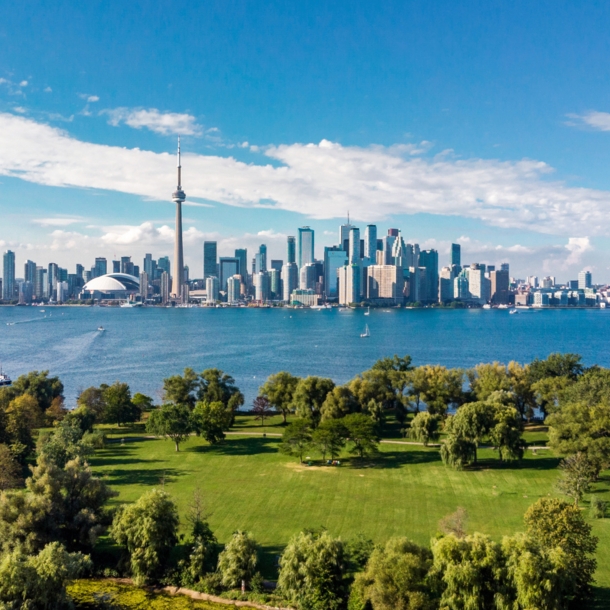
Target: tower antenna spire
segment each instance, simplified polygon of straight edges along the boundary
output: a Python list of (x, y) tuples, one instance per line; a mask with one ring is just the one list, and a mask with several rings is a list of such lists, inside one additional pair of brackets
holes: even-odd
[(178, 189), (182, 188), (181, 187), (181, 155), (180, 140), (180, 136), (178, 136), (177, 160), (178, 180)]

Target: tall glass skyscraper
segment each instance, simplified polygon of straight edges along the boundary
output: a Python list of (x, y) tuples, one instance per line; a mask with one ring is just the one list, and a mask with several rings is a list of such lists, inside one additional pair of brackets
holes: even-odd
[(420, 294), (420, 300), (430, 302), (438, 302), (439, 294), (439, 282), (438, 259), (438, 252), (433, 249), (421, 251), (419, 255), (419, 268), (425, 268), (425, 275), (426, 279), (425, 284), (425, 294)]
[(341, 247), (324, 247), (324, 289), (326, 294), (326, 298), (331, 299), (335, 299), (339, 297), (338, 280), (338, 270), (347, 264), (347, 254)]
[(377, 229), (376, 225), (367, 225), (364, 236), (364, 257), (368, 265), (376, 265), (377, 240)]
[(15, 252), (8, 250), (4, 253), (3, 260), (3, 271), (2, 294), (2, 298), (5, 300), (13, 300), (15, 289)]
[(349, 264), (359, 264), (361, 257), (360, 247), (361, 243), (360, 236), (360, 230), (355, 227), (351, 227), (349, 234)]
[(296, 263), (296, 251), (295, 236), (287, 236), (287, 263)]
[(246, 284), (248, 283), (247, 260), (247, 249), (243, 248), (244, 249), (235, 249), (235, 258), (239, 260), (239, 268), (237, 272), (241, 277), (243, 283)]
[(203, 248), (203, 262), (204, 280), (210, 277), (217, 277), (218, 273), (217, 266), (217, 241), (204, 241)]
[(460, 244), (451, 243), (451, 265), (461, 266), (461, 248)]
[(314, 231), (309, 227), (302, 227), (298, 229), (298, 264), (299, 270), (306, 264), (314, 262)]

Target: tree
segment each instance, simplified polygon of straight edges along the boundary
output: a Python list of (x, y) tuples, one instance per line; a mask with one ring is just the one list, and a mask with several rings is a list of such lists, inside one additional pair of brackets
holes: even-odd
[(9, 448), (6, 444), (0, 444), (0, 491), (2, 491), (17, 487), (23, 484), (22, 475), (22, 468)]
[(371, 370), (379, 370), (388, 372), (392, 371), (397, 372), (405, 372), (413, 370), (411, 355), (405, 355), (404, 357), (400, 357), (396, 354), (392, 357), (384, 357), (375, 362), (371, 368)]
[[(374, 550), (366, 566), (365, 571), (357, 576), (353, 586), (350, 601), (350, 610), (357, 607), (362, 608), (370, 607), (374, 610), (432, 610), (437, 608), (434, 598), (427, 581), (427, 575), (432, 565), (432, 552), (403, 537), (396, 537), (388, 540), (384, 548), (378, 548)], [(358, 599), (358, 604), (354, 603)]]
[(451, 369), (438, 365), (424, 365), (414, 370), (411, 374), (411, 381), (412, 385), (411, 392), (416, 398), (418, 412), (420, 400), (424, 402), (429, 413), (435, 415), (439, 415), (444, 418), (450, 405), (459, 405), (462, 401), (464, 372), (460, 369)]
[(315, 447), (322, 455), (322, 459), (326, 461), (326, 455), (329, 453), (331, 460), (338, 456), (345, 445), (346, 439), (349, 433), (342, 421), (337, 419), (331, 419), (329, 420), (323, 420), (313, 432), (312, 436), (311, 445)]
[(131, 401), (131, 393), (128, 384), (117, 382), (103, 389), (103, 395), (104, 407), (102, 415), (102, 422), (120, 425), (139, 421), (141, 414), (140, 408)]
[(476, 449), (475, 443), (467, 438), (450, 433), (441, 444), (441, 458), (444, 464), (452, 467), (458, 470), (462, 470), (474, 460)]
[(220, 369), (213, 368), (204, 370), (199, 377), (197, 396), (198, 401), (203, 402), (222, 402), (231, 413), (233, 418), (234, 414), (244, 403), (244, 397), (235, 384), (234, 380), (230, 375), (226, 374)]
[(299, 457), (301, 464), (303, 461), (303, 455), (310, 445), (312, 439), (311, 426), (309, 421), (304, 419), (300, 419), (292, 422), (285, 428), (280, 446), (280, 451), (285, 454)]
[(148, 419), (146, 425), (146, 431), (154, 435), (169, 438), (175, 443), (176, 452), (178, 452), (180, 443), (186, 440), (193, 430), (191, 412), (187, 405), (168, 403), (154, 410)]
[(98, 387), (90, 387), (81, 392), (77, 399), (77, 405), (80, 407), (87, 407), (94, 415), (96, 421), (101, 421), (105, 405), (104, 396), (104, 390), (108, 387), (105, 383)]
[(25, 375), (21, 375), (13, 384), (12, 389), (16, 396), (26, 394), (33, 397), (36, 401), (42, 414), (50, 408), (54, 399), (63, 395), (64, 387), (58, 377), (49, 377), (49, 371), (31, 371)]
[(354, 413), (343, 418), (343, 422), (349, 434), (349, 440), (353, 446), (351, 451), (356, 454), (361, 458), (375, 455), (378, 449), (379, 439), (376, 428), (376, 424), (369, 416), (359, 413)]
[(497, 449), (501, 461), (515, 460), (519, 460), (523, 458), (526, 443), (522, 438), (523, 425), (521, 416), (515, 408), (498, 405), (495, 410), (493, 424), (489, 432), (489, 437), (491, 441)]
[(32, 433), (35, 428), (42, 424), (42, 415), (40, 411), (39, 405), (35, 397), (29, 394), (21, 394), (10, 402), (6, 411), (6, 431), (14, 454), (19, 459), (20, 463), (24, 464), (28, 454), (34, 449), (34, 442)]
[(598, 475), (598, 467), (584, 454), (580, 452), (567, 457), (560, 463), (561, 476), (557, 484), (558, 490), (572, 499), (577, 507), (584, 494), (590, 491), (591, 484), (595, 481)]
[(255, 415), (255, 420), (261, 420), (261, 426), (264, 426), (264, 419), (271, 416), (273, 412), (270, 402), (265, 396), (259, 396), (254, 399), (252, 411)]
[(46, 460), (43, 455), (26, 482), (26, 490), (10, 491), (0, 494), (0, 545), (5, 551), (19, 546), (27, 553), (39, 552), (47, 543), (58, 541), (66, 545), (69, 550), (81, 550), (90, 549), (104, 530), (108, 519), (104, 506), (108, 499), (116, 495), (103, 481), (94, 475), (88, 465), (79, 458), (70, 461), (62, 468)]
[(303, 531), (292, 538), (289, 542), (280, 559), (280, 568), (278, 587), (284, 596), (299, 608), (307, 610), (338, 610), (344, 607), (348, 591), (346, 575), (346, 554), (341, 540), (332, 538), (328, 532)]
[(185, 405), (192, 409), (195, 405), (197, 399), (195, 395), (198, 383), (198, 377), (194, 370), (186, 367), (183, 375), (174, 375), (163, 380), (163, 397), (165, 401), (179, 405)]
[(500, 391), (510, 391), (511, 387), (511, 381), (508, 374), (507, 368), (502, 364), (497, 361), (492, 363), (483, 363), (476, 366), (467, 372), (472, 391), (478, 401), (485, 401), (493, 392)]
[(528, 535), (543, 548), (550, 551), (558, 547), (565, 555), (568, 569), (575, 579), (574, 591), (577, 599), (583, 599), (589, 594), (597, 563), (594, 556), (596, 551), (598, 539), (591, 535), (592, 528), (584, 519), (578, 507), (555, 498), (541, 498), (526, 510), (524, 518)]
[(140, 409), (140, 412), (150, 411), (154, 408), (153, 399), (148, 396), (138, 392), (134, 395), (132, 399), (132, 403)]
[(45, 418), (47, 422), (51, 425), (63, 420), (67, 413), (68, 412), (64, 405), (64, 400), (63, 396), (57, 396), (52, 400), (51, 405), (45, 412)]
[(69, 553), (59, 542), (49, 543), (38, 555), (28, 556), (20, 548), (5, 555), (0, 562), (0, 607), (8, 609), (69, 609), (73, 606), (66, 593), (66, 584), (73, 579), (83, 576), (92, 569), (92, 563), (88, 556), (77, 553)]
[(441, 417), (438, 415), (434, 415), (428, 412), (419, 412), (413, 419), (409, 431), (409, 437), (427, 446), (430, 441), (437, 441), (440, 437), (440, 429)]
[(461, 539), (452, 534), (432, 541), (433, 566), (429, 576), (440, 594), (440, 607), (456, 609), (479, 608), (499, 608), (508, 607), (505, 590), (502, 585), (503, 558), (500, 546), (483, 534), (476, 533)]
[(62, 420), (60, 425), (74, 425), (80, 429), (81, 433), (92, 432), (97, 418), (95, 412), (85, 405), (81, 405), (67, 413), (64, 419)]
[(250, 533), (242, 531), (236, 531), (219, 556), (218, 564), (218, 568), (222, 576), (222, 582), (225, 587), (234, 588), (241, 586), (243, 580), (247, 586), (254, 575), (258, 561), (257, 544)]
[(358, 400), (348, 386), (336, 386), (327, 395), (320, 409), (321, 417), (322, 421), (341, 418), (351, 413), (357, 412), (359, 408)]
[(170, 551), (178, 541), (177, 532), (179, 521), (177, 509), (169, 494), (160, 490), (154, 489), (139, 498), (134, 504), (127, 506), (123, 505), (117, 512), (113, 521), (110, 533), (112, 537), (119, 545), (124, 547), (129, 557), (129, 563), (135, 582), (140, 585), (153, 581), (160, 576), (169, 558)]
[(332, 391), (335, 386), (334, 382), (330, 379), (313, 376), (309, 376), (306, 378), (300, 379), (295, 390), (293, 397), (293, 407), (299, 418), (308, 419), (314, 427), (319, 423), (321, 416), (321, 408), (328, 394)]
[(510, 391), (514, 401), (514, 405), (522, 419), (531, 419), (537, 404), (535, 391), (532, 385), (532, 379), (529, 365), (522, 366), (514, 361), (510, 361), (507, 367), (507, 371), (510, 387)]
[(574, 381), (585, 372), (581, 362), (582, 359), (580, 355), (569, 353), (564, 354), (558, 353), (552, 353), (544, 360), (536, 359), (529, 364), (529, 374), (532, 381), (535, 382), (545, 378), (550, 378), (565, 377)]
[(471, 445), (473, 462), (477, 464), (477, 451), (478, 445), (481, 441), (489, 432), (493, 426), (494, 420), (495, 408), (487, 402), (476, 402), (469, 403), (460, 407), (454, 416), (450, 417), (447, 422), (445, 428), (449, 436), (453, 436), (468, 441)]
[(79, 426), (78, 421), (71, 419), (65, 420), (50, 433), (40, 433), (37, 446), (38, 455), (43, 457), (49, 462), (63, 469), (69, 461), (79, 457), (84, 459), (93, 453), (93, 447), (87, 443), (82, 442), (83, 432)]
[(287, 372), (283, 371), (271, 375), (259, 390), (260, 395), (266, 397), (276, 410), (282, 414), (284, 426), (286, 423), (288, 414), (292, 408), (293, 395), (299, 381), (298, 377), (294, 376)]
[[(217, 401), (210, 403), (198, 402), (195, 407), (190, 418), (192, 430), (199, 436), (202, 436), (205, 440), (211, 444), (216, 444), (225, 438), (225, 431), (231, 427), (232, 414), (221, 401)], [(186, 411), (184, 413), (186, 417)]]

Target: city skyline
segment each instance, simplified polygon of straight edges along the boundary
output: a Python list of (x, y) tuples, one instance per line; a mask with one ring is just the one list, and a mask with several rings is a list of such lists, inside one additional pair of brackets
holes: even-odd
[[(451, 243), (458, 242), (470, 259), (494, 265), (506, 259), (517, 276), (554, 274), (568, 279), (586, 266), (602, 281), (610, 281), (610, 243), (606, 209), (610, 206), (609, 143), (610, 116), (604, 85), (608, 6), (584, 11), (567, 2), (561, 12), (542, 3), (536, 7), (508, 6), (500, 10), (441, 2), (432, 21), (411, 5), (353, 6), (339, 2), (330, 9), (316, 4), (308, 8), (278, 2), (273, 12), (254, 7), (235, 12), (219, 2), (174, 14), (171, 27), (153, 14), (142, 15), (146, 29), (108, 10), (108, 29), (99, 29), (99, 8), (86, 6), (73, 10), (23, 7), (0, 9), (0, 92), (0, 247), (14, 250), (18, 259), (53, 260), (63, 267), (75, 265), (79, 256), (138, 257), (152, 250), (171, 256), (174, 242), (174, 212), (167, 197), (175, 137), (181, 135), (189, 166), (189, 198), (183, 210), (185, 263), (199, 276), (203, 272), (199, 245), (205, 240), (218, 240), (219, 255), (230, 255), (237, 246), (253, 250), (264, 241), (270, 258), (280, 257), (286, 237), (303, 225), (316, 231), (315, 257), (340, 240), (335, 227), (349, 214), (363, 232), (367, 223), (375, 223), (380, 231), (401, 226), (407, 240), (438, 251), (441, 265), (448, 260)], [(523, 56), (512, 53), (515, 48), (528, 48)], [(189, 39), (186, 56), (180, 41)], [(79, 35), (64, 38), (66, 28)]]

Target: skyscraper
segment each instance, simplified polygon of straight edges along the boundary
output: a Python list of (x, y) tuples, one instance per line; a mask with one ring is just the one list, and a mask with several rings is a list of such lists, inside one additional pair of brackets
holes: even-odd
[(283, 291), (283, 300), (286, 302), (290, 302), (292, 292), (298, 288), (299, 282), (299, 271), (296, 262), (288, 262), (282, 267)]
[(314, 262), (314, 232), (309, 226), (298, 228), (298, 264), (299, 270), (306, 264)]
[(210, 276), (206, 278), (206, 302), (211, 304), (212, 303), (216, 303), (219, 299), (219, 279), (215, 276)]
[(241, 280), (244, 284), (248, 284), (247, 259), (247, 249), (235, 249), (235, 256), (239, 261), (239, 265), (237, 273), (241, 276)]
[(94, 266), (95, 273), (95, 277), (99, 277), (107, 274), (107, 262), (106, 258), (100, 257), (95, 258), (95, 268)]
[(583, 290), (587, 289), (592, 287), (592, 275), (590, 271), (586, 270), (582, 270), (578, 275), (578, 289)]
[(349, 254), (348, 258), (350, 264), (359, 264), (361, 259), (360, 244), (360, 230), (355, 227), (351, 227), (349, 234)]
[(220, 257), (219, 262), (219, 279), (220, 283), (219, 290), (225, 292), (227, 289), (227, 279), (239, 273), (239, 266), (240, 262), (238, 258), (234, 257)]
[(421, 251), (419, 255), (419, 267), (425, 268), (425, 295), (423, 290), (419, 300), (430, 302), (438, 302), (439, 298), (439, 283), (438, 260), (438, 252), (433, 249)]
[(186, 196), (181, 186), (181, 167), (180, 144), (180, 138), (178, 138), (177, 165), (177, 174), (178, 182), (176, 191), (172, 195), (173, 202), (176, 204), (176, 214), (175, 237), (171, 296), (180, 301), (182, 294), (182, 287), (184, 283), (183, 237), (182, 234), (182, 214), (181, 207), (186, 198)]
[(241, 281), (241, 275), (237, 274), (227, 279), (227, 302), (231, 304), (239, 301), (241, 297), (240, 293)]
[(3, 271), (2, 294), (3, 300), (11, 300), (14, 298), (15, 288), (15, 252), (8, 250), (4, 253), (3, 260)]
[(36, 263), (28, 259), (24, 266), (24, 280), (31, 283), (33, 285), (35, 284), (36, 270)]
[(255, 273), (263, 272), (267, 272), (267, 247), (264, 243), (259, 246), (259, 252), (255, 256)]
[(364, 257), (368, 265), (372, 265), (376, 264), (377, 240), (377, 229), (376, 225), (367, 225), (364, 235)]
[(203, 280), (213, 276), (217, 277), (218, 273), (217, 266), (217, 241), (204, 241), (203, 246)]
[(451, 246), (451, 265), (461, 266), (461, 248), (460, 244), (452, 243)]
[(340, 225), (339, 234), (339, 245), (345, 252), (349, 252), (349, 239), (350, 231), (354, 226), (350, 224), (349, 217), (348, 213), (347, 224)]
[(296, 263), (296, 253), (295, 236), (287, 236), (287, 263)]
[(347, 264), (347, 253), (340, 247), (324, 247), (324, 287), (327, 299), (334, 299), (338, 298), (338, 270)]
[(152, 258), (152, 254), (147, 253), (143, 261), (143, 266), (144, 272), (148, 274), (148, 278), (151, 283), (154, 280), (156, 275), (157, 265), (156, 261)]

